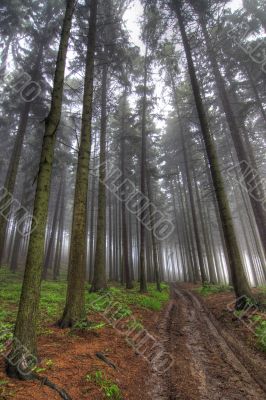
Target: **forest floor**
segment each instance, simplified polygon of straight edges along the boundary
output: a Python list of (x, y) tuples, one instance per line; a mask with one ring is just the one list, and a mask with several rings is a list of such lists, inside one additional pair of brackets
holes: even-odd
[[(192, 400), (196, 399), (225, 400), (251, 399), (258, 400), (266, 399), (266, 356), (263, 338), (265, 315), (256, 309), (242, 315), (231, 312), (230, 308), (234, 299), (233, 293), (227, 288), (210, 287), (204, 288), (186, 284), (171, 285), (170, 297), (168, 287), (163, 284), (163, 293), (157, 293), (153, 284), (149, 286), (149, 295), (139, 295), (137, 288), (127, 292), (114, 285), (110, 289), (107, 302), (105, 297), (98, 295), (87, 295), (89, 326), (80, 323), (74, 329), (62, 330), (52, 326), (62, 311), (66, 286), (64, 282), (43, 282), (38, 335), (38, 347), (40, 362), (36, 372), (43, 376), (47, 376), (51, 381), (68, 392), (73, 400), (93, 399), (134, 400), (150, 400), (173, 399)], [(10, 380), (4, 373), (4, 356), (0, 360), (0, 400), (28, 400), (61, 399), (57, 393), (39, 382)], [(0, 319), (1, 329), (12, 328), (17, 308), (22, 277), (11, 275), (4, 269), (0, 273)], [(154, 355), (143, 354), (141, 341), (145, 336), (172, 358), (174, 364), (163, 373), (154, 362), (150, 362)], [(5, 353), (4, 343), (0, 341), (0, 352)]]
[(241, 313), (231, 311), (234, 300), (233, 294), (229, 291), (214, 293), (202, 296), (198, 293), (204, 294), (204, 290), (195, 290), (195, 286), (187, 284), (177, 285), (171, 286), (171, 299), (164, 312), (159, 329), (166, 350), (170, 352), (174, 358), (174, 364), (170, 371), (161, 376), (154, 374), (153, 381), (153, 400), (176, 399), (189, 400), (243, 400), (266, 400), (266, 315), (253, 307)]

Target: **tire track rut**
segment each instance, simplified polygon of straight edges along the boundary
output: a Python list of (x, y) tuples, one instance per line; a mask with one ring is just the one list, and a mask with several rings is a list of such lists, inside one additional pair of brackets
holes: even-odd
[(174, 366), (163, 375), (158, 375), (154, 371), (151, 384), (152, 388), (151, 393), (153, 400), (235, 400), (266, 400), (266, 368), (262, 360), (249, 359), (248, 349), (243, 349), (230, 337), (223, 331), (218, 322), (212, 315), (201, 303), (195, 295), (189, 291), (178, 287), (178, 285), (171, 285), (171, 299), (159, 328), (160, 340), (167, 352), (171, 353), (174, 359)]

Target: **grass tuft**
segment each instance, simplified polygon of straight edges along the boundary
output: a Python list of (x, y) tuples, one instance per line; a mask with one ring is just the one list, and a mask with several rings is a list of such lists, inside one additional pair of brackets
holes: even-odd
[(95, 383), (95, 384), (99, 386), (105, 395), (107, 399), (118, 400), (122, 400), (122, 395), (120, 390), (118, 386), (111, 380), (107, 378), (105, 374), (101, 371), (96, 371), (94, 372), (85, 376), (86, 381)]
[(212, 294), (215, 294), (225, 292), (232, 292), (233, 290), (233, 288), (231, 286), (227, 285), (219, 285), (205, 284), (199, 288), (198, 288), (195, 290), (199, 292), (198, 293), (204, 296), (208, 296)]
[(260, 315), (255, 315), (253, 318), (253, 320), (256, 324), (255, 333), (256, 331), (257, 342), (262, 351), (266, 352), (266, 320)]

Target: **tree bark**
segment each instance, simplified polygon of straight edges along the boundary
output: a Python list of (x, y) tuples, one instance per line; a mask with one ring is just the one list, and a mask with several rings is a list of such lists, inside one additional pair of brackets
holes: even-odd
[(159, 273), (158, 254), (156, 239), (156, 238), (154, 234), (154, 222), (152, 212), (152, 206), (154, 203), (153, 194), (151, 186), (151, 180), (150, 171), (148, 171), (147, 174), (147, 192), (149, 200), (149, 213), (151, 224), (150, 223), (151, 228), (151, 232), (152, 250), (152, 255), (154, 274), (157, 290), (161, 292), (161, 286)]
[(42, 279), (46, 280), (47, 279), (48, 271), (49, 267), (51, 270), (52, 266), (52, 254), (56, 237), (57, 227), (58, 223), (58, 219), (60, 211), (60, 204), (63, 190), (64, 182), (64, 176), (62, 176), (61, 179), (58, 192), (57, 195), (54, 213), (53, 217), (52, 226), (49, 239), (46, 253), (45, 258)]
[[(130, 268), (129, 263), (129, 250), (128, 237), (127, 226), (126, 203), (125, 194), (122, 188), (121, 195), (121, 201), (122, 223), (122, 236), (123, 258), (124, 269), (126, 288), (129, 289), (133, 289), (133, 284), (131, 278)], [(120, 139), (121, 147), (121, 152), (120, 156), (121, 162), (121, 181), (124, 182), (126, 178), (126, 168), (125, 164), (126, 150), (126, 119), (125, 121), (126, 115), (127, 95), (127, 91), (125, 88), (122, 101), (121, 131), (121, 141)]]
[(101, 110), (101, 118), (100, 141), (100, 154), (99, 177), (98, 202), (97, 232), (97, 234), (94, 267), (94, 273), (92, 285), (90, 291), (95, 292), (106, 289), (107, 288), (106, 275), (106, 190), (105, 186), (106, 170), (106, 143), (107, 121), (107, 91), (108, 69), (106, 57), (104, 57), (104, 64), (102, 68), (102, 87)]
[(74, 200), (70, 252), (67, 293), (65, 306), (63, 315), (58, 324), (61, 328), (72, 327), (77, 322), (81, 320), (85, 317), (85, 290), (86, 268), (86, 255), (87, 213), (88, 179), (89, 166), (90, 162), (91, 140), (92, 107), (93, 99), (94, 63), (95, 56), (96, 28), (97, 12), (98, 0), (91, 0), (90, 5), (89, 28), (88, 35), (85, 74), (81, 134), (76, 180)]
[(241, 308), (245, 306), (247, 299), (253, 297), (245, 275), (240, 253), (234, 228), (230, 209), (219, 165), (217, 153), (213, 139), (210, 130), (209, 125), (202, 101), (199, 84), (197, 78), (189, 42), (185, 28), (180, 1), (176, 2), (172, 1), (173, 8), (175, 10), (179, 25), (187, 60), (189, 73), (199, 119), (202, 133), (205, 145), (216, 195), (224, 233), (227, 248), (229, 257), (230, 267), (235, 293), (237, 298), (236, 305), (237, 308)]
[(248, 193), (262, 242), (265, 254), (266, 254), (266, 211), (264, 210), (262, 201), (266, 199), (260, 185), (258, 171), (253, 169), (252, 167), (249, 156), (244, 144), (240, 129), (237, 122), (232, 109), (227, 92), (225, 82), (221, 73), (219, 67), (215, 53), (211, 45), (211, 41), (208, 33), (204, 16), (199, 12), (199, 19), (205, 40), (217, 87), (222, 103), (225, 114), (237, 155), (242, 175), (241, 181), (246, 187), (247, 193)]
[[(9, 357), (14, 357), (21, 360), (28, 352), (33, 355), (37, 355), (36, 338), (36, 329), (40, 296), (41, 280), (44, 252), (45, 230), (47, 220), (49, 196), (53, 159), (57, 128), (60, 122), (63, 92), (63, 86), (66, 62), (67, 51), (75, 4), (75, 0), (68, 0), (67, 2), (56, 65), (50, 112), (45, 122), (45, 131), (43, 139), (42, 149), (37, 180), (37, 186), (34, 207), (33, 216), (37, 224), (35, 228), (31, 233), (21, 295), (15, 328), (14, 336), (23, 347), (18, 348), (14, 347)], [(18, 369), (16, 365), (7, 362), (6, 370), (9, 376), (15, 377), (26, 378)]]
[(146, 186), (146, 145), (147, 137), (146, 139), (147, 131), (146, 133), (147, 113), (147, 92), (148, 70), (148, 66), (147, 62), (148, 50), (147, 43), (146, 46), (144, 64), (144, 73), (143, 90), (144, 88), (143, 97), (142, 111), (141, 132), (141, 173), (140, 171), (141, 181), (140, 183), (142, 199), (140, 205), (141, 210), (140, 217), (140, 261), (140, 292), (143, 293), (147, 292), (146, 272), (145, 251), (145, 227), (142, 221), (144, 220), (146, 212), (145, 202)]

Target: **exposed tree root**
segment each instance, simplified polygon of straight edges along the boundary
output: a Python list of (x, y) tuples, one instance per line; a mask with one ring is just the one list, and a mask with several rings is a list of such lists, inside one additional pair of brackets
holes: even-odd
[(18, 369), (14, 366), (13, 366), (8, 363), (6, 365), (6, 372), (9, 377), (12, 378), (23, 380), (37, 380), (41, 382), (41, 384), (46, 386), (50, 388), (58, 393), (62, 399), (67, 400), (72, 400), (71, 396), (63, 389), (59, 387), (48, 379), (47, 377), (43, 377), (34, 372), (30, 372), (29, 374), (25, 375), (18, 371)]
[(260, 306), (258, 300), (253, 297), (252, 298), (245, 296), (243, 296), (237, 299), (236, 298), (235, 309), (238, 311), (244, 310), (248, 308), (254, 307), (255, 308), (260, 308)]
[(97, 359), (98, 357), (100, 360), (104, 362), (109, 366), (115, 369), (117, 369), (116, 365), (106, 357), (103, 353), (99, 352), (96, 352)]
[(33, 376), (35, 380), (39, 380), (42, 384), (47, 386), (55, 391), (59, 394), (62, 399), (67, 400), (72, 400), (70, 396), (64, 389), (60, 388), (46, 377), (42, 377), (37, 374), (33, 374)]
[(75, 324), (75, 323), (72, 319), (68, 318), (64, 318), (64, 317), (58, 321), (55, 325), (55, 326), (60, 328), (61, 329), (73, 328)]
[(103, 293), (108, 292), (108, 288), (107, 284), (98, 285), (94, 284), (92, 284), (89, 290), (89, 293), (101, 293), (101, 292)]
[(86, 318), (79, 320), (75, 320), (71, 318), (64, 317), (58, 321), (55, 325), (55, 326), (60, 328), (61, 329), (65, 329), (70, 328), (75, 329), (85, 329), (90, 327), (92, 323), (88, 318)]

